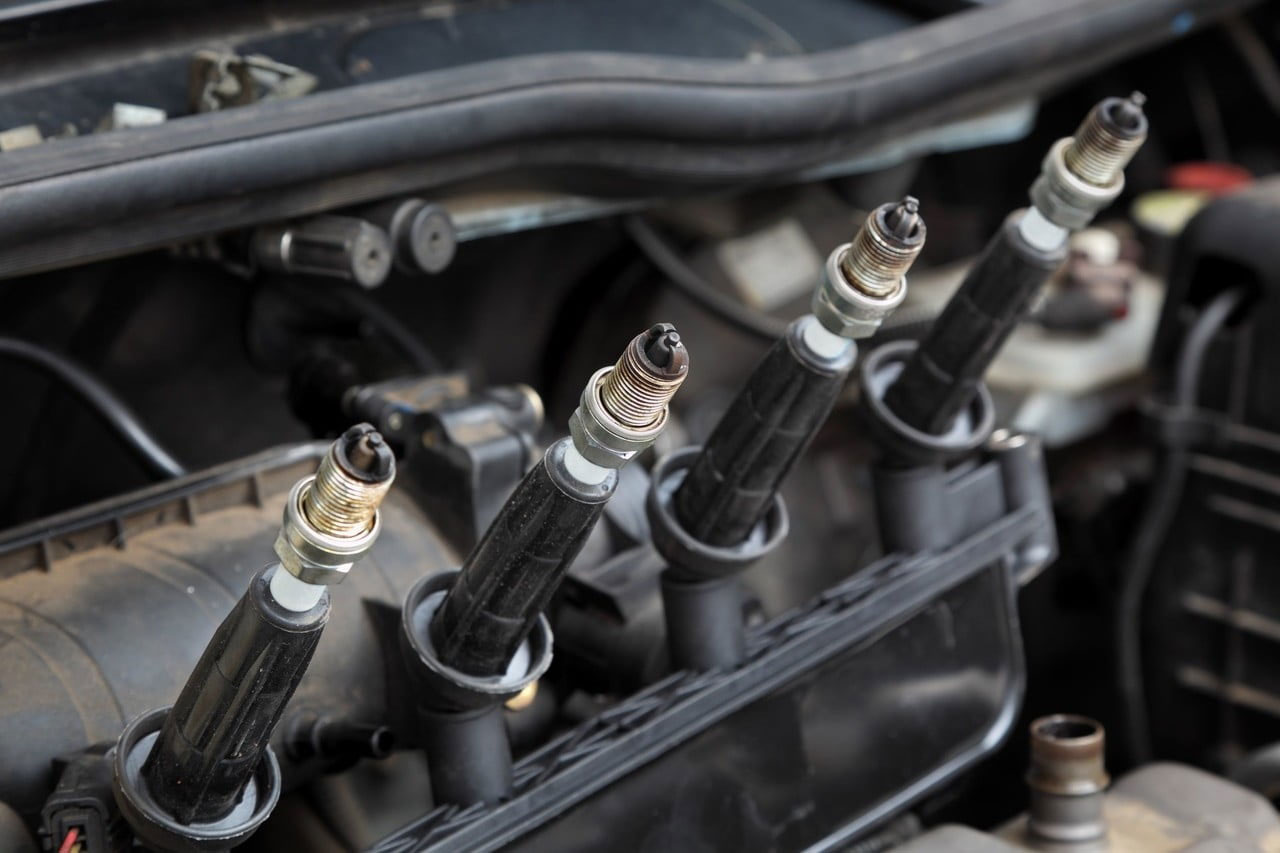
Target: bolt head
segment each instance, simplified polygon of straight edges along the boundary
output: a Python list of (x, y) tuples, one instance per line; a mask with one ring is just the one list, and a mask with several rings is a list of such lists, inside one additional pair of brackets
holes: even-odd
[(1053, 145), (1043, 161), (1040, 175), (1033, 184), (1030, 193), (1031, 201), (1044, 217), (1055, 224), (1070, 230), (1078, 230), (1087, 226), (1100, 210), (1110, 205), (1123, 191), (1125, 180), (1123, 172), (1119, 173), (1113, 183), (1106, 187), (1098, 187), (1076, 177), (1065, 164), (1065, 150), (1073, 141), (1068, 137), (1059, 140)]
[(355, 563), (371, 549), (381, 530), (381, 513), (375, 513), (373, 523), (367, 531), (357, 537), (341, 538), (328, 535), (316, 529), (307, 519), (301, 508), (302, 498), (311, 485), (315, 477), (306, 477), (294, 485), (285, 504), (282, 525), (274, 544), (274, 550), (283, 568), (304, 582), (315, 584), (333, 585), (343, 581)]
[(569, 430), (576, 449), (587, 460), (602, 467), (620, 469), (639, 453), (651, 446), (664, 429), (667, 421), (666, 408), (653, 424), (642, 430), (632, 429), (621, 424), (606, 411), (600, 399), (599, 388), (605, 377), (615, 368), (611, 366), (600, 369), (591, 377), (583, 391), (579, 405), (569, 419)]
[(841, 260), (852, 245), (845, 244), (836, 248), (827, 259), (824, 278), (814, 294), (810, 309), (826, 329), (839, 336), (855, 340), (868, 338), (876, 332), (882, 323), (904, 300), (907, 292), (905, 276), (894, 291), (885, 297), (874, 297), (860, 291), (848, 282), (841, 268)]
[(631, 450), (620, 449), (606, 438), (602, 440), (598, 434), (606, 432), (597, 425), (589, 425), (580, 406), (569, 418), (569, 431), (575, 447), (582, 456), (590, 462), (604, 468), (621, 469), (643, 448)]

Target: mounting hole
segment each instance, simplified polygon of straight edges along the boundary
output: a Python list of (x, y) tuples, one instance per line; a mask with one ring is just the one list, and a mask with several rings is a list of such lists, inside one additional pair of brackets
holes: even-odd
[(1101, 724), (1084, 717), (1063, 715), (1041, 719), (1035, 723), (1034, 730), (1036, 735), (1047, 740), (1058, 742), (1065, 742), (1087, 740), (1097, 737), (1102, 731)]

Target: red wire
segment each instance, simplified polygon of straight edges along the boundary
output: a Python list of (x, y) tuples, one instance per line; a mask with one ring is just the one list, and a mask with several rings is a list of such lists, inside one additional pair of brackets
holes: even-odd
[(79, 836), (79, 828), (71, 828), (66, 835), (59, 846), (58, 853), (69, 853), (77, 840)]

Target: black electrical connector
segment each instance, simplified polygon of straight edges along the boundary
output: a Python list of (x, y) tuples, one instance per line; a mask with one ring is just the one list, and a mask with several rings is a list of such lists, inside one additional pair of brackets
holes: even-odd
[(276, 565), (256, 574), (249, 589), (215, 633), (168, 716), (142, 769), (151, 798), (180, 824), (217, 822), (232, 812), (267, 748), (272, 731), (306, 670), (329, 616), (330, 604), (327, 590), (312, 609), (300, 613), (288, 610), (275, 601), (269, 591), (270, 575), (285, 569)]
[(978, 395), (984, 373), (1021, 319), (1027, 314), (1034, 297), (1067, 257), (1069, 232), (1086, 227), (1100, 210), (1115, 200), (1124, 189), (1124, 169), (1145, 141), (1149, 125), (1143, 110), (1145, 97), (1137, 91), (1124, 98), (1105, 98), (1092, 108), (1073, 136), (1057, 140), (1042, 162), (1041, 172), (1029, 190), (1033, 207), (1013, 212), (997, 232), (919, 346), (894, 368), (898, 374), (868, 391), (883, 395), (884, 407), (898, 423), (895, 431), (911, 445), (917, 435), (938, 437), (966, 427), (957, 421)]
[(661, 580), (670, 661), (674, 667), (703, 670), (738, 666), (746, 654), (741, 592), (736, 576), (780, 542), (788, 525), (779, 490), (783, 481), (828, 417), (858, 357), (854, 340), (870, 336), (906, 296), (905, 274), (924, 245), (926, 231), (917, 200), (909, 196), (873, 209), (852, 241), (833, 250), (813, 301), (813, 312), (793, 322), (760, 362), (701, 448), (687, 448), (665, 459), (654, 472), (647, 508), (655, 545), (667, 564)]
[(42, 808), (40, 834), (45, 849), (55, 851), (74, 832), (76, 841), (86, 853), (125, 850), (128, 844), (128, 829), (112, 795), (112, 768), (107, 756), (110, 743), (55, 760), (54, 769), (58, 782)]
[(543, 612), (616, 488), (619, 476), (612, 470), (600, 484), (585, 484), (573, 476), (565, 462), (573, 443), (567, 437), (553, 444), (518, 486), (458, 572), (426, 577), (409, 592), (402, 613), (402, 651), (412, 681), (417, 729), (412, 739), (427, 752), (435, 801), (462, 804), (497, 801), (509, 792), (512, 782), (512, 758), (501, 705), (537, 680), (551, 663), (551, 632)]

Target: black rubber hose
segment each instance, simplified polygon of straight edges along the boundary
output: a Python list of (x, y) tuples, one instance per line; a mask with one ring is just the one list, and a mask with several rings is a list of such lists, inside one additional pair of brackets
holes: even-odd
[[(0, 272), (66, 263), (72, 258), (173, 240), (180, 234), (201, 233), (364, 201), (514, 165), (539, 165), (535, 147), (543, 142), (573, 143), (550, 156), (556, 163), (600, 167), (643, 177), (725, 184), (784, 175), (841, 157), (882, 140), (892, 121), (901, 129), (958, 117), (1038, 91), (1248, 5), (1248, 0), (1044, 0), (991, 6), (948, 16), (895, 35), (825, 52), (753, 63), (611, 53), (535, 55), (478, 63), (277, 102), (182, 118), (156, 127), (131, 129), (127, 145), (108, 144), (96, 135), (8, 152), (0, 186), (0, 245), (7, 247)], [(517, 161), (493, 157), (503, 150), (520, 154)], [(335, 185), (318, 188), (315, 183), (340, 177)]]
[(755, 338), (772, 342), (783, 336), (787, 328), (786, 322), (754, 310), (716, 289), (685, 262), (672, 244), (640, 216), (633, 215), (624, 218), (624, 227), (628, 235), (649, 261), (689, 300), (733, 328)]
[[(1174, 446), (1165, 451), (1149, 489), (1148, 500), (1130, 549), (1121, 581), (1116, 623), (1118, 680), (1124, 711), (1130, 753), (1133, 764), (1142, 765), (1150, 759), (1152, 750), (1143, 679), (1141, 640), (1142, 605), (1159, 553), (1178, 508), (1185, 483), (1189, 452), (1186, 447)], [(1209, 302), (1196, 319), (1184, 343), (1177, 362), (1173, 405), (1186, 412), (1195, 406), (1204, 362), (1209, 347), (1244, 297), (1244, 290), (1236, 288), (1222, 292)]]
[(187, 469), (165, 450), (124, 401), (95, 377), (66, 357), (38, 345), (11, 337), (0, 337), (0, 355), (25, 362), (60, 382), (90, 406), (125, 443), (150, 472), (161, 478), (179, 477), (187, 473)]

